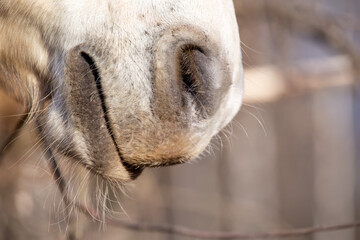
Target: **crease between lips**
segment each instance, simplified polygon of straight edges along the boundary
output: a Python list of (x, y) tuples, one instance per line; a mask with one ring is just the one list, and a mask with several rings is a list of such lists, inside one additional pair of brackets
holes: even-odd
[(94, 77), (96, 88), (101, 102), (101, 106), (104, 116), (106, 127), (113, 143), (120, 160), (126, 169), (130, 174), (132, 179), (134, 179), (140, 175), (143, 169), (143, 168), (136, 166), (134, 166), (125, 161), (120, 149), (117, 143), (111, 126), (111, 122), (109, 117), (107, 113), (108, 113), (108, 109), (106, 103), (106, 96), (103, 90), (101, 79), (99, 72), (94, 61), (87, 53), (81, 51), (81, 55), (88, 64), (92, 73)]
[[(73, 121), (75, 128), (79, 130), (83, 136), (85, 141), (89, 146), (87, 150), (93, 160), (90, 165), (82, 161), (84, 165), (93, 172), (107, 178), (122, 179), (127, 179), (131, 180), (140, 175), (142, 168), (133, 166), (127, 163), (124, 159), (112, 133), (112, 129), (110, 120), (107, 114), (106, 98), (106, 94), (103, 90), (101, 83), (101, 76), (93, 58), (87, 53), (79, 48), (76, 48), (69, 53), (68, 64), (66, 76), (68, 87), (68, 107), (73, 116)], [(113, 160), (115, 156), (121, 161), (121, 165)], [(94, 93), (97, 93), (98, 97), (94, 97)]]

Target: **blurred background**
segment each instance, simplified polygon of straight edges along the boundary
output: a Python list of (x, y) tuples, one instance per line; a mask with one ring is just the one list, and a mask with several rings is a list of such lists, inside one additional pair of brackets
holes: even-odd
[[(360, 94), (360, 0), (234, 0), (241, 35), (245, 73), (245, 88), (244, 105), (232, 123), (214, 139), (204, 155), (192, 163), (167, 168), (146, 170), (127, 190), (129, 196), (122, 196), (122, 206), (126, 213), (119, 213), (119, 218), (139, 222), (187, 226), (198, 230), (219, 231), (234, 231), (249, 234), (353, 222), (360, 219), (360, 155)], [(32, 146), (38, 146), (38, 140), (32, 129), (27, 128), (7, 154), (0, 170), (0, 239), (63, 239), (64, 232), (69, 231), (61, 213), (61, 197), (52, 179), (40, 149)], [(83, 228), (84, 239), (163, 239), (178, 240), (191, 239), (168, 234), (146, 233), (122, 229), (108, 225), (104, 231), (97, 223), (87, 222)], [(21, 109), (9, 100), (0, 92), (0, 110), (2, 116), (14, 116), (0, 118), (0, 144), (15, 126)], [(351, 240), (360, 239), (360, 232), (357, 228), (284, 239), (299, 240)]]

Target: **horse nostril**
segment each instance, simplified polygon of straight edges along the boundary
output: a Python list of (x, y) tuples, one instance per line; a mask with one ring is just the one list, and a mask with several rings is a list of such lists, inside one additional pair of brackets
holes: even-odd
[(111, 128), (109, 124), (109, 118), (107, 114), (108, 112), (107, 107), (105, 101), (105, 95), (103, 90), (100, 76), (99, 71), (92, 57), (87, 53), (81, 50), (80, 55), (85, 61), (88, 65), (89, 68), (93, 76), (98, 94), (100, 99), (101, 105), (101, 107), (103, 111), (105, 120), (107, 124), (106, 125), (110, 134), (112, 132)]
[(169, 122), (176, 122), (185, 126), (189, 126), (197, 122), (212, 118), (219, 108), (230, 88), (232, 80), (232, 69), (230, 69), (227, 59), (225, 58), (226, 54), (216, 41), (201, 30), (193, 26), (178, 26), (169, 29), (163, 34), (154, 47), (155, 58), (154, 65), (154, 74), (153, 89), (154, 93), (152, 109), (159, 118)]
[(183, 100), (183, 106), (187, 106), (190, 109), (195, 109), (199, 118), (206, 118), (213, 114), (216, 109), (216, 103), (221, 99), (218, 99), (216, 87), (215, 85), (221, 81), (217, 75), (219, 73), (217, 59), (209, 54), (202, 48), (196, 45), (186, 44), (187, 45), (180, 46), (176, 54), (177, 58), (176, 66), (177, 82), (180, 83), (179, 90)]
[(206, 57), (203, 51), (200, 47), (193, 45), (186, 45), (181, 47), (178, 55), (178, 65), (180, 77), (185, 91), (190, 93), (194, 98), (199, 92), (201, 87), (201, 83), (203, 80), (201, 65), (201, 60), (204, 60)]
[(99, 85), (100, 77), (99, 72), (92, 57), (87, 53), (83, 51), (81, 52), (80, 53), (81, 57), (84, 59), (89, 66), (90, 69), (94, 77), (96, 84)]

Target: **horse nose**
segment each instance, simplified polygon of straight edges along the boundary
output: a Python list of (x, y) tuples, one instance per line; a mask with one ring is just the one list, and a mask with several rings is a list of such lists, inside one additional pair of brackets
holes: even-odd
[(154, 66), (155, 74), (155, 82), (154, 86), (155, 100), (154, 108), (158, 115), (162, 116), (167, 119), (172, 118), (181, 119), (185, 122), (202, 120), (212, 117), (217, 111), (221, 101), (225, 96), (231, 85), (231, 70), (229, 70), (227, 62), (218, 44), (205, 33), (194, 27), (182, 26), (167, 31), (160, 39), (156, 45), (155, 50), (155, 62)]

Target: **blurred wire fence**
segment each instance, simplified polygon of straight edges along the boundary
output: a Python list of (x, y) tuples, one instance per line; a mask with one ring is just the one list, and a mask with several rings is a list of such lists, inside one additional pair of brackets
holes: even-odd
[[(234, 120), (212, 143), (202, 158), (192, 163), (163, 169), (147, 170), (135, 183), (128, 196), (122, 197), (122, 206), (126, 214), (119, 214), (120, 218), (140, 222), (187, 226), (193, 229), (251, 234), (303, 228), (314, 226), (349, 223), (360, 219), (360, 148), (360, 98), (359, 93), (360, 73), (360, 0), (312, 0), (234, 0), (241, 35), (245, 73), (245, 97), (242, 109)], [(22, 134), (0, 170), (0, 201), (2, 212), (0, 216), (0, 239), (62, 239), (66, 224), (58, 209), (61, 204), (61, 196), (53, 183), (46, 164), (39, 163), (43, 153), (35, 148), (29, 149), (37, 143), (33, 130), (29, 129)], [(98, 223), (83, 220), (86, 224), (79, 224), (83, 229), (84, 239), (192, 239), (171, 234), (149, 233), (107, 226), (105, 231), (98, 228)], [(354, 228), (337, 231), (324, 232), (285, 238), (291, 240), (354, 240), (360, 238), (360, 231)], [(1, 95), (0, 109), (2, 115), (14, 116), (0, 119), (0, 140), (9, 134), (21, 112), (13, 103), (5, 101), (5, 95)]]

